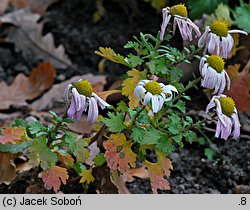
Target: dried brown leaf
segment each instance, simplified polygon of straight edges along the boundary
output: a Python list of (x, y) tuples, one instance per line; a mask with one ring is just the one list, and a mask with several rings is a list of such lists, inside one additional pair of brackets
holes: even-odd
[(250, 112), (250, 93), (249, 95), (250, 87), (250, 74), (248, 71), (248, 69), (250, 65), (250, 59), (249, 61), (245, 68), (240, 72), (238, 72), (240, 67), (241, 66), (237, 64), (233, 66), (228, 66), (227, 71), (231, 80), (231, 86), (230, 90), (227, 94), (234, 99), (236, 106), (239, 111), (246, 112)]
[(0, 153), (0, 183), (3, 183), (8, 184), (16, 178), (16, 167), (13, 160), (19, 155), (15, 154), (5, 153)]
[(51, 64), (47, 63), (41, 63), (37, 68), (33, 68), (31, 73), (29, 77), (28, 77), (23, 74), (18, 74), (13, 83), (9, 87), (5, 82), (1, 82), (0, 85), (1, 92), (0, 93), (0, 109), (3, 110), (9, 109), (12, 105), (18, 106), (22, 106), (27, 105), (26, 100), (32, 100), (39, 96), (46, 90), (51, 87), (54, 82), (55, 69), (54, 68)]
[(42, 32), (43, 28), (43, 22), (38, 23), (39, 19), (40, 19), (41, 15), (32, 13), (23, 9), (14, 11), (5, 15), (0, 18), (0, 22), (10, 24), (9, 29), (8, 35), (5, 39), (6, 42), (10, 42), (15, 44), (16, 50), (21, 51), (23, 56), (27, 60), (31, 60), (29, 59), (40, 61), (45, 61), (51, 63), (55, 68), (64, 69), (71, 65), (71, 61), (65, 53), (64, 47), (60, 44), (57, 48), (54, 42), (54, 38), (52, 34), (48, 32), (44, 37)]
[(40, 15), (44, 14), (44, 13), (50, 5), (56, 2), (58, 2), (58, 0), (8, 0), (11, 6), (13, 6), (15, 8), (25, 8), (35, 13), (42, 14)]

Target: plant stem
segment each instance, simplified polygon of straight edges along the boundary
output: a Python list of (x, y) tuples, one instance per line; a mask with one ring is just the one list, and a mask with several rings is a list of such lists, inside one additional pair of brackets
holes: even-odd
[(137, 112), (133, 118), (129, 127), (129, 131), (131, 129), (135, 121), (139, 115), (146, 107), (147, 106), (142, 106), (140, 110)]

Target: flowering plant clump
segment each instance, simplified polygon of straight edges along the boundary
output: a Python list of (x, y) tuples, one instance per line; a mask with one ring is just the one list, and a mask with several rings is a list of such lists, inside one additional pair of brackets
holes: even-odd
[[(72, 170), (80, 177), (80, 182), (86, 187), (90, 184), (94, 185), (100, 193), (114, 193), (121, 192), (121, 178), (130, 170), (139, 166), (144, 166), (148, 172), (153, 194), (160, 190), (170, 190), (168, 179), (173, 168), (169, 155), (177, 148), (198, 140), (197, 132), (206, 135), (201, 131), (207, 120), (216, 122), (215, 137), (225, 139), (238, 139), (240, 135), (240, 124), (236, 107), (233, 99), (223, 94), (225, 90), (230, 90), (230, 78), (225, 70), (225, 62), (234, 44), (230, 33), (247, 33), (239, 30), (228, 30), (225, 20), (217, 20), (211, 25), (205, 27), (205, 32), (201, 35), (199, 27), (188, 18), (188, 13), (185, 5), (180, 4), (162, 9), (163, 19), (161, 29), (156, 36), (141, 33), (132, 41), (128, 41), (124, 47), (131, 51), (126, 57), (116, 53), (110, 48), (104, 48), (100, 47), (96, 54), (116, 63), (126, 66), (128, 70), (121, 83), (120, 88), (100, 94), (92, 88), (91, 82), (83, 79), (67, 85), (64, 91), (65, 113), (62, 117), (51, 111), (51, 125), (45, 126), (38, 121), (28, 123), (23, 120), (16, 120), (15, 124), (8, 128), (2, 130), (0, 138), (0, 151), (12, 153), (17, 153), (27, 150), (29, 161), (38, 171), (47, 189), (53, 188), (55, 192), (59, 191), (61, 183), (66, 184)], [(193, 119), (187, 112), (186, 105), (187, 101), (193, 101), (186, 93), (190, 88), (200, 86), (213, 90), (212, 98), (206, 109), (207, 117), (202, 120)], [(87, 122), (96, 124), (95, 131), (86, 138), (81, 137), (69, 129), (69, 123), (80, 119), (87, 112)], [(198, 68), (200, 75), (193, 75), (193, 79), (184, 85), (181, 79), (185, 70), (180, 69), (177, 65), (183, 62), (190, 63), (195, 59), (201, 60)], [(176, 35), (178, 29), (183, 40), (192, 40), (194, 32), (198, 42), (198, 47), (191, 45), (180, 51), (171, 42), (172, 34)], [(106, 101), (106, 96), (113, 93), (119, 93), (123, 100), (111, 105)], [(155, 156), (154, 161), (148, 157), (148, 151)], [(173, 31), (167, 29), (169, 24), (173, 24)], [(201, 55), (202, 51), (209, 54)]]

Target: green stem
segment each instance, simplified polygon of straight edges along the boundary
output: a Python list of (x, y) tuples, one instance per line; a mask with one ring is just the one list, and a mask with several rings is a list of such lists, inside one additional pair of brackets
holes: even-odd
[(135, 121), (139, 115), (146, 107), (147, 106), (142, 106), (140, 110), (137, 112), (133, 118), (129, 127), (129, 129), (130, 131)]

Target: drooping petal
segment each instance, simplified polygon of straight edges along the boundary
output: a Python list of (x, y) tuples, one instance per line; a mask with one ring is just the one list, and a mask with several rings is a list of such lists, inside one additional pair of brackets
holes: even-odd
[(68, 106), (69, 103), (69, 93), (72, 86), (71, 84), (68, 84), (64, 91), (64, 97)]
[(109, 104), (101, 98), (96, 94), (95, 94), (93, 91), (92, 96), (94, 96), (97, 101), (98, 105), (102, 108), (100, 109), (105, 109), (103, 108), (107, 107), (111, 105)]
[(177, 93), (178, 93), (178, 91), (174, 86), (170, 85), (166, 85), (162, 88), (162, 92), (165, 93), (165, 92), (168, 93), (171, 91), (173, 91)]
[(74, 99), (72, 99), (71, 102), (69, 109), (68, 108), (67, 113), (68, 117), (74, 120), (78, 119), (77, 118), (76, 114), (77, 112), (76, 104)]
[(87, 119), (88, 122), (94, 123), (98, 117), (98, 113), (99, 113), (96, 99), (94, 97), (90, 97), (89, 102), (89, 107)]
[(73, 96), (72, 100), (75, 100), (76, 108), (78, 112), (81, 108), (81, 102), (80, 95), (75, 87), (74, 89), (73, 87), (72, 92)]
[(160, 38), (161, 42), (164, 38), (165, 31), (170, 20), (171, 16), (168, 11), (169, 10), (164, 10), (163, 8), (163, 21), (161, 27)]
[(224, 120), (226, 123), (226, 125), (224, 125), (222, 124), (221, 134), (221, 138), (225, 139), (226, 140), (227, 140), (231, 133), (232, 129), (232, 122), (230, 118), (224, 115)]
[(246, 35), (248, 35), (248, 33), (242, 30), (241, 30), (233, 29), (235, 30), (230, 30), (227, 32), (231, 34), (232, 33), (240, 33)]
[(210, 27), (208, 26), (206, 26), (205, 29), (205, 31), (199, 39), (198, 42), (198, 47), (201, 48), (203, 47), (205, 42), (206, 42), (207, 36), (210, 31)]
[(216, 98), (216, 96), (213, 96), (206, 108), (206, 113), (208, 113), (211, 108), (215, 107), (215, 105), (216, 105), (214, 101)]
[(218, 138), (219, 138), (221, 131), (222, 124), (220, 120), (218, 120), (216, 124), (216, 130), (215, 137)]
[(222, 71), (224, 71), (227, 82), (227, 90), (230, 90), (230, 86), (231, 82), (228, 74), (225, 70)]
[(236, 109), (235, 110), (233, 114), (232, 113), (233, 125), (233, 132), (232, 134), (234, 139), (238, 139), (240, 135), (240, 127), (241, 127), (238, 116)]
[(226, 80), (224, 72), (222, 72), (221, 75), (218, 75), (221, 77), (221, 81), (220, 88), (218, 92), (219, 95), (223, 93), (225, 89), (226, 85)]
[(149, 92), (147, 92), (144, 99), (143, 104), (146, 106), (150, 101), (153, 95)]
[(157, 95), (153, 95), (151, 99), (152, 107), (152, 109), (153, 113), (157, 113), (159, 110), (159, 104)]

